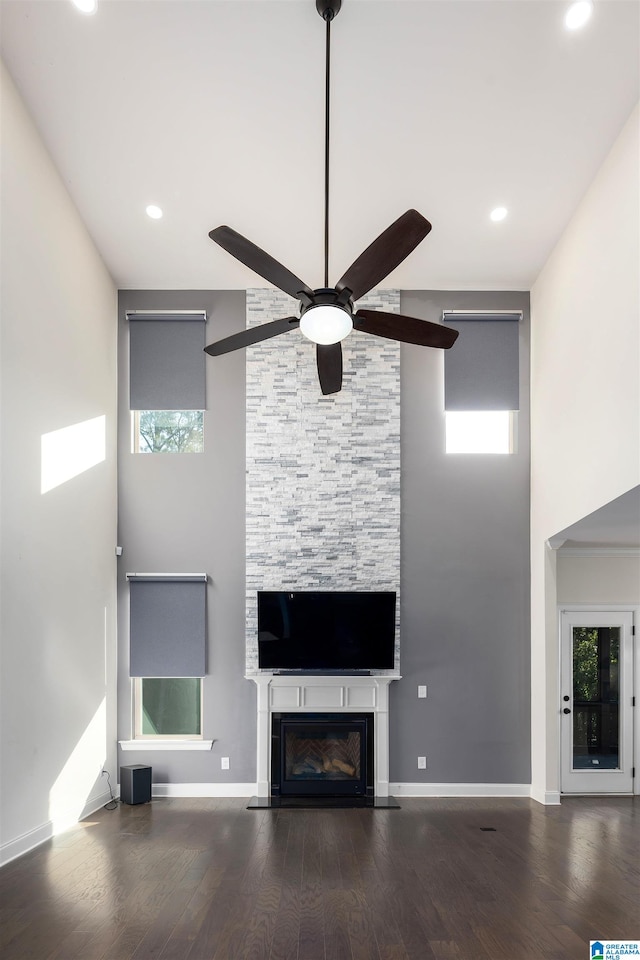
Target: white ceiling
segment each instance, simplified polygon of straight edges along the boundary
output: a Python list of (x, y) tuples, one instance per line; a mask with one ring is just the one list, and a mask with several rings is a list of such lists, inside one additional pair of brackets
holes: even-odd
[(553, 545), (568, 547), (614, 546), (630, 548), (640, 546), (640, 486), (637, 486), (564, 530), (550, 540)]
[[(263, 282), (207, 239), (209, 229), (226, 222), (275, 256), (313, 287), (322, 285), (323, 239), (324, 27), (312, 0), (100, 0), (97, 14), (84, 17), (66, 0), (1, 0), (2, 54), (115, 281), (122, 288), (242, 288)], [(569, 34), (562, 25), (567, 4), (559, 0), (346, 0), (332, 28), (332, 194), (330, 282), (334, 283), (365, 246), (404, 210), (414, 206), (433, 223), (433, 232), (385, 284), (406, 289), (529, 289), (639, 97), (640, 5), (636, 0), (596, 0), (594, 17), (583, 31)], [(509, 219), (496, 226), (487, 213), (499, 203), (510, 208)], [(149, 221), (143, 210), (152, 201), (166, 211), (162, 221)]]

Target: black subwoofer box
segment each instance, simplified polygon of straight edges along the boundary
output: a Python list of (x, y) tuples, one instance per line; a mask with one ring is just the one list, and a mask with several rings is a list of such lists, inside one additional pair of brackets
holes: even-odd
[(151, 801), (152, 767), (143, 765), (120, 766), (120, 798), (122, 802), (133, 805)]

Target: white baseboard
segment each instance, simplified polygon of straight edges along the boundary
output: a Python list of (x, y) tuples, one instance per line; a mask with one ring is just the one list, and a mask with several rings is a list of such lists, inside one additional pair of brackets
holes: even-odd
[[(559, 793), (546, 792), (543, 800), (533, 793), (532, 787), (528, 784), (476, 783), (397, 783), (389, 783), (389, 793), (394, 797), (436, 798), (440, 797), (499, 798), (532, 798), (546, 804), (560, 804), (560, 797)], [(171, 797), (180, 798), (217, 798), (231, 797), (247, 798), (258, 794), (258, 783), (153, 783), (151, 795), (155, 798)]]
[(529, 784), (475, 783), (423, 783), (389, 783), (389, 791), (391, 795), (399, 798), (403, 797), (446, 798), (477, 798), (522, 797), (529, 798), (531, 794), (531, 788)]
[(559, 791), (546, 791), (543, 789), (539, 789), (532, 785), (530, 795), (532, 799), (544, 805), (559, 805), (561, 801), (561, 796)]
[(105, 805), (113, 799), (118, 797), (120, 794), (115, 794), (113, 798), (110, 791), (101, 794), (97, 797), (90, 799), (85, 805), (78, 821), (82, 821)]
[(4, 865), (21, 856), (50, 839), (53, 835), (53, 824), (49, 821), (12, 840), (4, 842), (0, 847), (0, 864)]
[(197, 798), (216, 797), (231, 797), (249, 798), (257, 794), (257, 783), (226, 783), (153, 783), (152, 788), (152, 796), (156, 798), (171, 797)]
[(106, 792), (87, 801), (79, 816), (70, 814), (67, 824), (61, 829), (55, 829), (52, 821), (48, 821), (17, 837), (0, 845), (0, 865), (5, 865), (33, 849), (82, 820), (89, 816), (105, 805), (111, 798), (110, 792)]

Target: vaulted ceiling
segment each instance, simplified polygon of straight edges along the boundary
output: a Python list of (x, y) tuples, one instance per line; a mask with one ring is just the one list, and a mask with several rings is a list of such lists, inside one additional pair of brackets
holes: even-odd
[[(263, 283), (208, 239), (209, 229), (226, 222), (286, 264), (312, 287), (322, 284), (323, 240), (324, 27), (312, 0), (99, 0), (97, 14), (83, 17), (68, 0), (1, 0), (2, 55), (117, 285), (124, 288), (242, 288)], [(363, 248), (402, 211), (414, 206), (434, 224), (432, 233), (385, 284), (408, 289), (529, 289), (639, 97), (640, 5), (634, 0), (596, 0), (593, 18), (582, 31), (568, 32), (562, 24), (567, 5), (559, 0), (345, 0), (332, 29), (332, 179), (330, 280), (334, 281)], [(496, 225), (487, 216), (497, 204), (509, 207), (508, 219)], [(147, 203), (160, 204), (165, 217), (154, 222), (144, 214)]]

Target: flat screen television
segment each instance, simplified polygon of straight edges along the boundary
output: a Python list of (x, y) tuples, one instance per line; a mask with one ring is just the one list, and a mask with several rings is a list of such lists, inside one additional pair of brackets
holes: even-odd
[(381, 670), (394, 669), (396, 593), (392, 591), (363, 592), (281, 591), (257, 591), (258, 621), (258, 656), (260, 669), (325, 672)]

